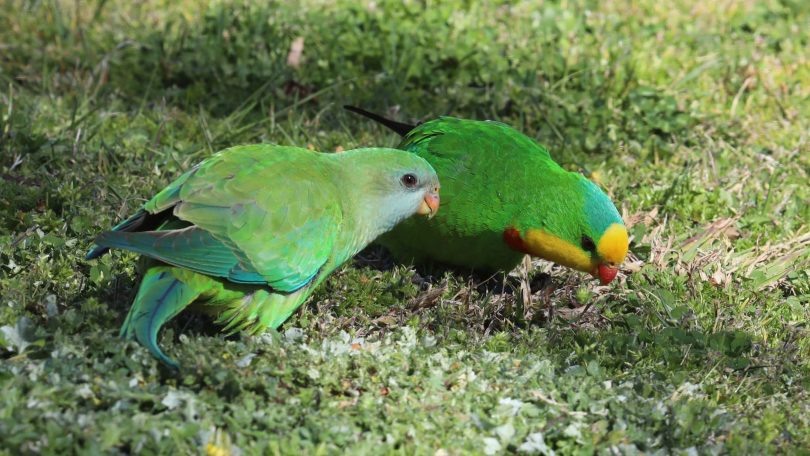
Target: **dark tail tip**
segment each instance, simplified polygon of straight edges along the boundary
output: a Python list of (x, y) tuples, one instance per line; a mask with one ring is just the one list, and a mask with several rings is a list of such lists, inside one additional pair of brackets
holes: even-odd
[(107, 231), (99, 234), (97, 236), (94, 240), (94, 245), (88, 252), (85, 257), (86, 260), (90, 260), (95, 259), (103, 255), (109, 251), (114, 245), (109, 242), (111, 236), (118, 234), (114, 231)]
[(392, 130), (401, 136), (404, 136), (414, 129), (415, 125), (399, 122), (383, 117), (382, 116), (351, 105), (344, 105), (343, 108), (347, 110), (361, 115), (377, 122)]
[(88, 252), (85, 257), (85, 260), (92, 260), (97, 258), (103, 255), (109, 251), (109, 248), (96, 245), (95, 244)]

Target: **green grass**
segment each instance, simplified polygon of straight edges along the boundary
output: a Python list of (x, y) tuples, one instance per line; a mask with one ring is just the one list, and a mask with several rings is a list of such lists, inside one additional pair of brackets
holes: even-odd
[[(810, 444), (810, 207), (810, 12), (803, 1), (660, 2), (656, 1), (506, 3), (409, 1), (265, 2), (87, 2), (11, 0), (0, 9), (0, 449), (0, 454), (125, 453), (367, 453), (440, 454), (519, 452), (570, 454), (806, 454)], [(632, 226), (632, 254), (620, 279), (602, 288), (586, 277), (542, 262), (493, 278), (392, 265), (383, 252), (373, 248), (332, 276), (304, 308), (272, 335), (224, 338), (208, 320), (192, 315), (178, 317), (162, 335), (162, 345), (188, 368), (178, 377), (164, 370), (139, 346), (116, 338), (137, 283), (135, 256), (119, 252), (90, 263), (82, 258), (94, 234), (116, 223), (186, 168), (220, 148), (249, 141), (313, 146), (320, 150), (396, 144), (396, 136), (340, 109), (347, 102), (414, 121), (446, 114), (503, 120), (548, 146), (559, 163), (594, 170)], [(297, 69), (286, 64), (291, 42), (304, 37), (303, 59)]]

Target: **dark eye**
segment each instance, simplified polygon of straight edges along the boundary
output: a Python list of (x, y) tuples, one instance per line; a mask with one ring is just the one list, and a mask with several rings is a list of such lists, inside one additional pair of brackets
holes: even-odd
[(581, 243), (582, 248), (587, 251), (590, 252), (595, 252), (596, 248), (596, 246), (594, 242), (590, 237), (586, 236), (582, 236)]
[(402, 176), (401, 181), (404, 186), (408, 188), (412, 188), (416, 186), (418, 182), (417, 177), (414, 175), (409, 173)]

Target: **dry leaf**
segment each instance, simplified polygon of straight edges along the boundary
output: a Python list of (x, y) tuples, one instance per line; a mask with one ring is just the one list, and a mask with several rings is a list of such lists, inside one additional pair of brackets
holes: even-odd
[(722, 286), (727, 281), (727, 277), (722, 271), (718, 270), (711, 276), (710, 282), (714, 285), (717, 286)]
[(287, 65), (293, 68), (299, 68), (301, 64), (304, 47), (304, 37), (298, 37), (291, 43), (290, 50), (287, 57)]
[(414, 310), (432, 306), (439, 302), (441, 297), (447, 289), (447, 283), (445, 282), (434, 288), (430, 289), (414, 298), (409, 302), (408, 307)]

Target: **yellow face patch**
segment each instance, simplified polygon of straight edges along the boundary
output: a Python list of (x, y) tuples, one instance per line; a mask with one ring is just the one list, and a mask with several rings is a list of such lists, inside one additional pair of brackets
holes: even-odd
[(522, 239), (522, 246), (526, 253), (568, 267), (584, 272), (591, 273), (596, 269), (597, 263), (591, 259), (590, 255), (586, 254), (582, 249), (562, 239), (548, 233), (542, 230), (534, 229), (528, 229)]
[(618, 266), (623, 262), (627, 254), (629, 245), (629, 237), (626, 229), (622, 224), (614, 223), (604, 233), (598, 243), (597, 248), (597, 254), (606, 262)]

